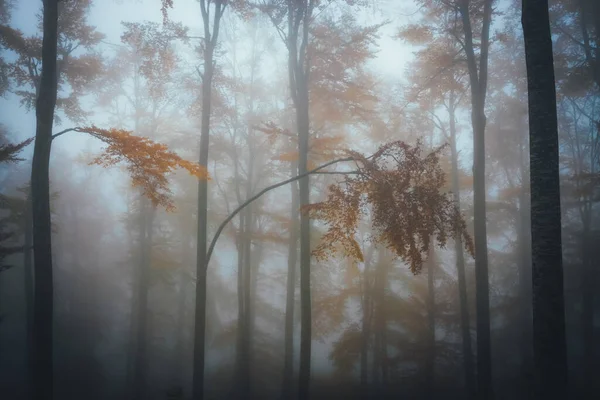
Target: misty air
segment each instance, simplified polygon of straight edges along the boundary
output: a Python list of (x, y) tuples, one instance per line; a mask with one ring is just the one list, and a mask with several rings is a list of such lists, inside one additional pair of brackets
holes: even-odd
[(600, 0), (0, 0), (0, 398), (4, 400), (351, 400), (594, 400), (600, 398), (600, 82)]

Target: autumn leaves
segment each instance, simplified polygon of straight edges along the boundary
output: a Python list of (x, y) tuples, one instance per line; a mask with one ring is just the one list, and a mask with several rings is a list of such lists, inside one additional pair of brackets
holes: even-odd
[(355, 236), (361, 215), (370, 213), (375, 234), (374, 240), (387, 247), (410, 266), (410, 270), (416, 274), (421, 271), (426, 253), (432, 244), (430, 238), (435, 237), (440, 245), (444, 246), (448, 238), (461, 234), (466, 249), (473, 255), (474, 251), (472, 240), (467, 231), (465, 223), (448, 194), (442, 191), (446, 177), (440, 165), (440, 155), (446, 146), (442, 146), (427, 154), (420, 140), (412, 147), (402, 141), (395, 141), (381, 146), (372, 156), (366, 157), (351, 151), (353, 159), (360, 167), (345, 179), (342, 183), (331, 185), (326, 201), (308, 206), (305, 210), (310, 212), (312, 218), (323, 221), (329, 228), (323, 236), (321, 242), (312, 252), (317, 259), (326, 259), (340, 249), (344, 255), (363, 262), (364, 257)]

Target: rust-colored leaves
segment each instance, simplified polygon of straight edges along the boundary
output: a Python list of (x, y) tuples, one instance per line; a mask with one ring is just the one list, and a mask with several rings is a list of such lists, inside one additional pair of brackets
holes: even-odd
[(443, 246), (449, 237), (462, 236), (467, 250), (470, 254), (474, 253), (472, 240), (468, 233), (463, 219), (448, 193), (441, 191), (445, 185), (445, 173), (440, 165), (441, 147), (424, 156), (420, 141), (413, 147), (401, 141), (396, 141), (380, 147), (374, 155), (367, 157), (357, 153), (351, 153), (359, 167), (355, 174), (345, 179), (343, 183), (331, 186), (327, 199), (323, 202), (310, 205), (304, 209), (315, 219), (323, 221), (329, 227), (320, 244), (313, 250), (313, 255), (319, 259), (325, 259), (333, 255), (338, 245), (343, 249), (344, 255), (362, 261), (362, 253), (355, 239), (356, 228), (361, 214), (370, 215), (376, 233), (374, 239), (385, 245), (409, 265), (413, 273), (420, 273), (432, 236)]
[(122, 162), (126, 163), (127, 169), (131, 177), (133, 185), (141, 187), (145, 196), (149, 198), (155, 206), (165, 207), (168, 211), (172, 211), (174, 206), (170, 196), (171, 193), (167, 176), (177, 168), (181, 168), (200, 179), (210, 179), (207, 170), (199, 164), (184, 160), (175, 153), (169, 150), (167, 146), (153, 141), (147, 138), (133, 135), (129, 131), (114, 129), (101, 129), (94, 126), (78, 129), (78, 131), (87, 133), (103, 141), (108, 145), (103, 154), (95, 158), (91, 163), (105, 167), (112, 166)]

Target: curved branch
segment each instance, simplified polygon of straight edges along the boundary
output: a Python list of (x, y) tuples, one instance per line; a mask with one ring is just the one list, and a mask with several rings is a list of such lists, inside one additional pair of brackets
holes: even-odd
[(204, 268), (207, 269), (218, 238), (227, 224), (241, 211), (247, 206), (268, 192), (272, 190), (308, 176), (317, 173), (321, 170), (329, 166), (340, 162), (351, 161), (355, 160), (354, 156), (338, 159), (326, 163), (305, 173), (297, 175), (296, 176), (272, 185), (263, 189), (255, 195), (246, 200), (246, 201), (237, 207), (219, 226), (211, 242), (206, 256)]
[(51, 138), (51, 140), (53, 140), (58, 137), (66, 133), (74, 131), (78, 132), (82, 131), (80, 127), (76, 127), (74, 128), (69, 128), (52, 135)]

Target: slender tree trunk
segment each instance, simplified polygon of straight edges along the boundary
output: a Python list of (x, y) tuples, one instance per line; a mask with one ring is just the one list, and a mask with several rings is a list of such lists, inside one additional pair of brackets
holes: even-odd
[(251, 281), (251, 257), (252, 253), (251, 248), (252, 216), (252, 205), (248, 205), (243, 211), (244, 217), (244, 233), (242, 238), (243, 246), (243, 285), (244, 311), (242, 327), (242, 342), (243, 342), (241, 359), (242, 363), (242, 372), (240, 389), (243, 398), (248, 399), (252, 398), (251, 393), (251, 384), (250, 380), (251, 362), (250, 358), (251, 346), (250, 330), (251, 330), (251, 295), (250, 291)]
[(532, 360), (531, 342), (532, 338), (531, 281), (531, 249), (530, 236), (531, 228), (529, 224), (530, 216), (530, 209), (526, 186), (528, 182), (523, 148), (520, 144), (519, 152), (520, 152), (521, 187), (519, 197), (519, 216), (520, 218), (518, 230), (519, 252), (519, 289), (521, 301), (521, 321), (522, 327), (520, 344), (521, 350), (521, 375), (524, 380), (523, 385), (523, 392), (525, 396), (531, 396)]
[(137, 281), (138, 287), (136, 303), (137, 314), (136, 325), (136, 345), (134, 367), (134, 399), (139, 400), (145, 400), (146, 397), (148, 353), (147, 348), (148, 339), (147, 330), (149, 325), (147, 321), (148, 305), (149, 277), (151, 263), (153, 212), (150, 208), (149, 202), (145, 197), (140, 197), (141, 206), (140, 215), (140, 249), (141, 255)]
[(243, 386), (242, 382), (244, 375), (244, 324), (245, 306), (244, 283), (244, 246), (245, 242), (243, 238), (245, 234), (245, 213), (241, 211), (239, 219), (239, 231), (236, 239), (237, 255), (237, 289), (238, 311), (237, 321), (238, 321), (237, 333), (236, 354), (236, 395), (241, 399), (243, 395)]
[(370, 271), (371, 260), (374, 247), (372, 246), (370, 251), (367, 255), (365, 259), (362, 286), (362, 311), (363, 309), (362, 325), (360, 367), (361, 395), (363, 399), (369, 399), (368, 368), (368, 357), (369, 343), (371, 336), (371, 330), (372, 304), (371, 291), (372, 289), (369, 281), (371, 272)]
[[(465, 262), (462, 238), (457, 234), (454, 242), (455, 246), (456, 262), (460, 308), (460, 321), (462, 341), (463, 363), (466, 390), (467, 392), (467, 398), (474, 398), (475, 392), (475, 384), (473, 370), (472, 341), (471, 340), (469, 311), (467, 289), (465, 271)], [(452, 171), (452, 189), (457, 210), (460, 210), (460, 191), (458, 171), (458, 162), (457, 139), (455, 112), (455, 94), (452, 90), (450, 94), (450, 100), (449, 111)]]
[[(298, 220), (299, 198), (298, 187), (295, 181), (291, 185), (291, 195), (292, 199), (291, 206), (289, 234), (288, 261), (286, 292), (285, 336), (284, 364), (282, 394), (282, 400), (292, 399), (293, 395), (293, 364), (294, 356), (293, 352), (294, 334), (294, 315), (296, 279), (296, 269), (298, 254)], [(292, 165), (292, 175), (297, 172), (297, 166), (295, 162)]]
[(471, 92), (471, 115), (473, 131), (473, 167), (474, 213), (475, 217), (474, 226), (476, 289), (477, 341), (477, 387), (480, 399), (490, 400), (494, 398), (492, 383), (491, 348), (491, 339), (489, 305), (489, 287), (486, 212), (485, 153), (485, 129), (486, 125), (485, 106), (487, 83), (487, 70), (490, 23), (491, 25), (492, 0), (485, 0), (484, 7), (479, 62), (478, 68), (474, 50), (473, 37), (469, 8), (470, 0), (462, 0), (459, 9), (462, 19), (465, 38), (465, 48), (469, 73)]
[[(206, 332), (207, 269), (207, 253), (208, 239), (207, 234), (208, 182), (204, 179), (200, 179), (198, 185), (198, 209), (196, 276), (196, 285), (194, 343), (192, 396), (194, 400), (202, 400), (204, 396), (205, 344)], [(210, 3), (206, 0), (200, 0), (204, 31), (204, 69), (202, 77), (202, 108), (199, 165), (208, 168), (210, 125), (212, 88), (214, 72), (214, 50), (217, 43), (221, 18), (225, 9), (227, 2), (220, 0), (215, 0), (213, 12), (212, 33), (210, 31)]]
[(548, 7), (548, 0), (523, 0), (522, 15), (528, 83), (530, 150), (531, 214), (532, 248), (533, 334), (535, 373), (535, 399), (563, 398), (568, 398), (566, 337), (561, 238), (561, 218), (559, 172), (559, 156), (556, 99), (552, 46)]
[[(299, 400), (305, 400), (309, 399), (311, 360), (311, 331), (312, 331), (310, 274), (311, 268), (310, 231), (310, 223), (309, 216), (303, 212), (300, 216), (300, 290), (301, 312), (300, 364), (299, 377)], [(297, 118), (299, 142), (299, 164), (298, 173), (303, 174), (308, 171), (307, 164), (308, 158), (309, 126), (308, 91), (307, 82), (301, 82), (299, 94), (299, 105), (297, 109)], [(303, 207), (309, 204), (309, 177), (307, 176), (299, 180), (299, 190), (300, 206)]]
[[(205, 336), (206, 322), (206, 306), (207, 272), (206, 258), (207, 252), (207, 223), (208, 189), (206, 180), (200, 180), (198, 184), (198, 232), (196, 280), (195, 319), (195, 332), (193, 366), (193, 400), (202, 400), (204, 395)], [(212, 84), (212, 48), (205, 49), (205, 67), (202, 91), (203, 106), (202, 115), (199, 164), (206, 168), (208, 164), (211, 88)]]
[(428, 399), (433, 399), (435, 395), (435, 361), (436, 355), (435, 348), (436, 344), (435, 337), (435, 283), (434, 276), (436, 267), (435, 252), (433, 245), (431, 245), (429, 249), (427, 260), (428, 275), (427, 277), (428, 285), (427, 308), (427, 316), (429, 328), (427, 366), (427, 378), (426, 382), (428, 395)]
[(23, 261), (24, 271), (24, 285), (26, 317), (26, 394), (27, 398), (31, 397), (32, 372), (33, 352), (33, 333), (34, 299), (34, 282), (32, 254), (33, 234), (32, 205), (31, 191), (27, 195), (26, 205)]
[(583, 369), (584, 380), (583, 387), (586, 399), (591, 399), (595, 397), (594, 393), (595, 379), (597, 375), (595, 373), (595, 363), (596, 359), (595, 355), (594, 336), (594, 312), (595, 268), (591, 255), (593, 247), (591, 239), (591, 222), (589, 218), (586, 218), (582, 235), (582, 249), (583, 269), (582, 308), (581, 319), (582, 325), (584, 354)]
[(31, 183), (33, 230), (34, 276), (33, 355), (33, 388), (35, 400), (53, 399), (53, 280), (49, 175), (49, 167), (54, 113), (57, 96), (57, 50), (58, 28), (58, 0), (43, 0), (43, 9), (42, 70), (36, 108), (36, 137), (32, 162)]

